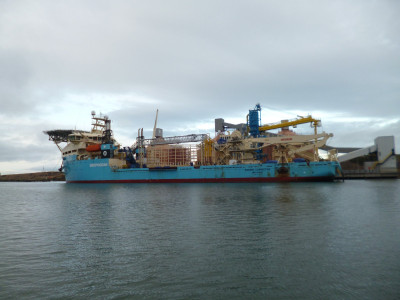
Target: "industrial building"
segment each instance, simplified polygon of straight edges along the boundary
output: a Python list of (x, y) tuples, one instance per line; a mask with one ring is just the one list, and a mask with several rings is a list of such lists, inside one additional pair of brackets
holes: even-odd
[(395, 153), (395, 143), (394, 136), (380, 136), (375, 139), (373, 145), (363, 148), (356, 148), (332, 147), (326, 146), (322, 149), (327, 150), (334, 148), (339, 152), (338, 160), (341, 164), (345, 178), (393, 178), (398, 177), (399, 173), (398, 162), (398, 158)]

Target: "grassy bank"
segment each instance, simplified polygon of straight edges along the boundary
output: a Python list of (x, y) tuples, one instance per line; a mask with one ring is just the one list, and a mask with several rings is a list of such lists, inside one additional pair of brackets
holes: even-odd
[(65, 181), (65, 178), (64, 173), (58, 172), (37, 172), (35, 173), (15, 174), (5, 175), (1, 175), (0, 177), (0, 181), (15, 182), (32, 182), (59, 181)]

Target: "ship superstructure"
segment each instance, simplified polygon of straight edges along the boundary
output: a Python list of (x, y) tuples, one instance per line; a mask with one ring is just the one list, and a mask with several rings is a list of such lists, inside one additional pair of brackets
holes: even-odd
[[(215, 119), (215, 137), (211, 138), (209, 134), (197, 134), (169, 137), (163, 137), (163, 130), (157, 127), (157, 114), (152, 138), (146, 139), (143, 134), (143, 128), (139, 128), (136, 140), (131, 147), (122, 147), (114, 139), (111, 128), (111, 120), (106, 116), (98, 116), (92, 111), (92, 128), (90, 132), (77, 130), (54, 130), (45, 132), (61, 151), (63, 159), (62, 169), (65, 173), (67, 182), (229, 182), (252, 181), (309, 181), (332, 180), (341, 173), (340, 165), (337, 161), (335, 150), (331, 150), (323, 161), (320, 157), (318, 149), (323, 146), (332, 135), (317, 130), (321, 122), (309, 116), (265, 125), (261, 125), (261, 107), (258, 103), (246, 116), (246, 123), (238, 124), (225, 123), (223, 119)], [(288, 128), (308, 123), (314, 128), (314, 134), (306, 135), (298, 135)], [(272, 129), (281, 129), (279, 133), (271, 133)], [(59, 144), (66, 144), (63, 148)]]

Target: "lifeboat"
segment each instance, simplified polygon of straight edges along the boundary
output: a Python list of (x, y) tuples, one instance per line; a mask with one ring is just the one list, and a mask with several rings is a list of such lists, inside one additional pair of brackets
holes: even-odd
[(86, 147), (86, 151), (90, 152), (94, 152), (102, 150), (101, 149), (101, 144), (92, 144), (94, 145), (89, 145)]

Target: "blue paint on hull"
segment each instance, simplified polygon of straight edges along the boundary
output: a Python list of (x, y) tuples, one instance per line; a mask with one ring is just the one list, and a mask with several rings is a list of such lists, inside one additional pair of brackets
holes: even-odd
[(119, 169), (114, 170), (109, 167), (109, 159), (80, 160), (76, 160), (76, 156), (69, 156), (64, 161), (64, 170), (67, 182), (98, 183), (102, 182), (106, 183), (129, 182), (133, 183), (148, 182), (280, 182), (303, 181), (332, 181), (341, 169), (339, 163), (327, 161), (321, 162), (299, 163), (280, 164), (274, 163), (234, 165), (201, 166), (197, 168), (189, 166), (179, 167), (172, 169), (155, 169), (141, 168)]

